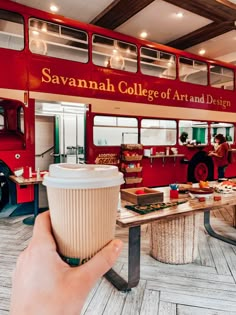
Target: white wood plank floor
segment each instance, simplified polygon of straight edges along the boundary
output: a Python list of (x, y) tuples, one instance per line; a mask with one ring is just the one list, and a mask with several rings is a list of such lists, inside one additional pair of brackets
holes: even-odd
[[(151, 314), (170, 315), (236, 315), (236, 247), (214, 239), (205, 233), (204, 228), (200, 230), (199, 255), (195, 262), (187, 265), (171, 265), (160, 263), (149, 256), (148, 229), (145, 225), (142, 229), (141, 262), (141, 279), (139, 285), (128, 293), (119, 292), (104, 278), (100, 279), (90, 293), (82, 311), (82, 315), (98, 315), (102, 314), (111, 315)], [(32, 227), (24, 225), (22, 221), (23, 217), (0, 219), (0, 315), (9, 314), (9, 308), (11, 289), (11, 276), (17, 256), (27, 245), (32, 233)], [(225, 235), (236, 238), (236, 229), (232, 227), (232, 209), (228, 207), (214, 211), (212, 215), (212, 223), (216, 230)], [(116, 270), (118, 270), (125, 276), (127, 272), (127, 242), (128, 230), (117, 227), (117, 236), (124, 241), (125, 247), (116, 265)]]

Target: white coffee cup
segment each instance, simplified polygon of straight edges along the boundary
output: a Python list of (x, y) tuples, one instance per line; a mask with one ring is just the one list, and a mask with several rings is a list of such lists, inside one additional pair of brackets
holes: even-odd
[(53, 232), (58, 247), (58, 251), (61, 255), (68, 263), (78, 265), (89, 259), (114, 238), (117, 209), (120, 188), (120, 184), (124, 183), (123, 174), (119, 172), (117, 166), (105, 165), (79, 164), (72, 164), (63, 163), (59, 164), (52, 164), (49, 168), (49, 174), (45, 175), (43, 183), (47, 188), (48, 199)]

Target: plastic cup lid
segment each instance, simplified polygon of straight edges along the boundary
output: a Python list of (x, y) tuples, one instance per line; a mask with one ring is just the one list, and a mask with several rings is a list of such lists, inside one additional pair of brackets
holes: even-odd
[(61, 163), (59, 164), (51, 164), (49, 168), (49, 173), (44, 176), (43, 185), (50, 187), (63, 188), (81, 188), (98, 188), (111, 187), (120, 185), (124, 183), (123, 174), (119, 172), (116, 166), (107, 165), (85, 164), (75, 164)]

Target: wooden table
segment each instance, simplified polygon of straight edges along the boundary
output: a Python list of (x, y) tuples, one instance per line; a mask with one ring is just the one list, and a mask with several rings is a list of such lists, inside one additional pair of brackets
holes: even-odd
[(27, 225), (34, 225), (35, 219), (37, 217), (39, 210), (39, 184), (41, 184), (43, 180), (43, 177), (40, 176), (39, 178), (34, 177), (27, 179), (21, 176), (19, 177), (12, 175), (10, 175), (9, 178), (12, 181), (17, 185), (23, 186), (24, 185), (34, 185), (34, 216), (32, 216), (28, 217), (23, 220), (23, 223)]
[[(222, 199), (219, 201), (214, 201), (212, 197), (207, 198), (205, 202), (199, 202), (198, 199), (191, 199), (189, 198), (187, 202), (173, 207), (167, 208), (143, 215), (137, 213), (126, 209), (122, 207), (117, 218), (117, 223), (120, 227), (129, 228), (129, 242), (128, 265), (128, 281), (125, 280), (112, 269), (104, 276), (119, 290), (124, 291), (128, 291), (132, 288), (138, 285), (140, 277), (140, 241), (141, 237), (140, 230), (141, 225), (158, 221), (159, 220), (164, 220), (177, 218), (181, 216), (189, 216), (198, 213), (204, 212), (204, 225), (206, 230), (211, 236), (233, 245), (236, 245), (236, 240), (230, 239), (216, 233), (213, 229), (210, 223), (210, 211), (211, 211), (220, 207), (229, 206), (234, 206), (234, 225), (235, 227), (236, 203), (236, 191), (231, 194), (221, 194)], [(165, 202), (169, 201), (169, 188), (157, 188), (164, 192)]]

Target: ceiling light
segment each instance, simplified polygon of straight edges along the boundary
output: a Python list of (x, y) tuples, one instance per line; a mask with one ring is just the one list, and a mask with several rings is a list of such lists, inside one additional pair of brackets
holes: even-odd
[(142, 38), (146, 38), (148, 34), (146, 33), (148, 32), (144, 31), (140, 33), (140, 37)]
[(51, 5), (50, 8), (51, 11), (54, 12), (58, 12), (58, 7), (55, 5)]
[(33, 30), (32, 33), (33, 35), (38, 36), (39, 34), (39, 32), (35, 30)]
[(47, 27), (46, 23), (44, 23), (41, 30), (43, 32), (47, 32)]
[(181, 18), (183, 17), (183, 13), (182, 12), (178, 12), (177, 14), (176, 12), (176, 17)]
[(199, 54), (202, 55), (203, 55), (207, 52), (206, 51), (205, 49), (201, 49), (200, 51), (199, 49)]

